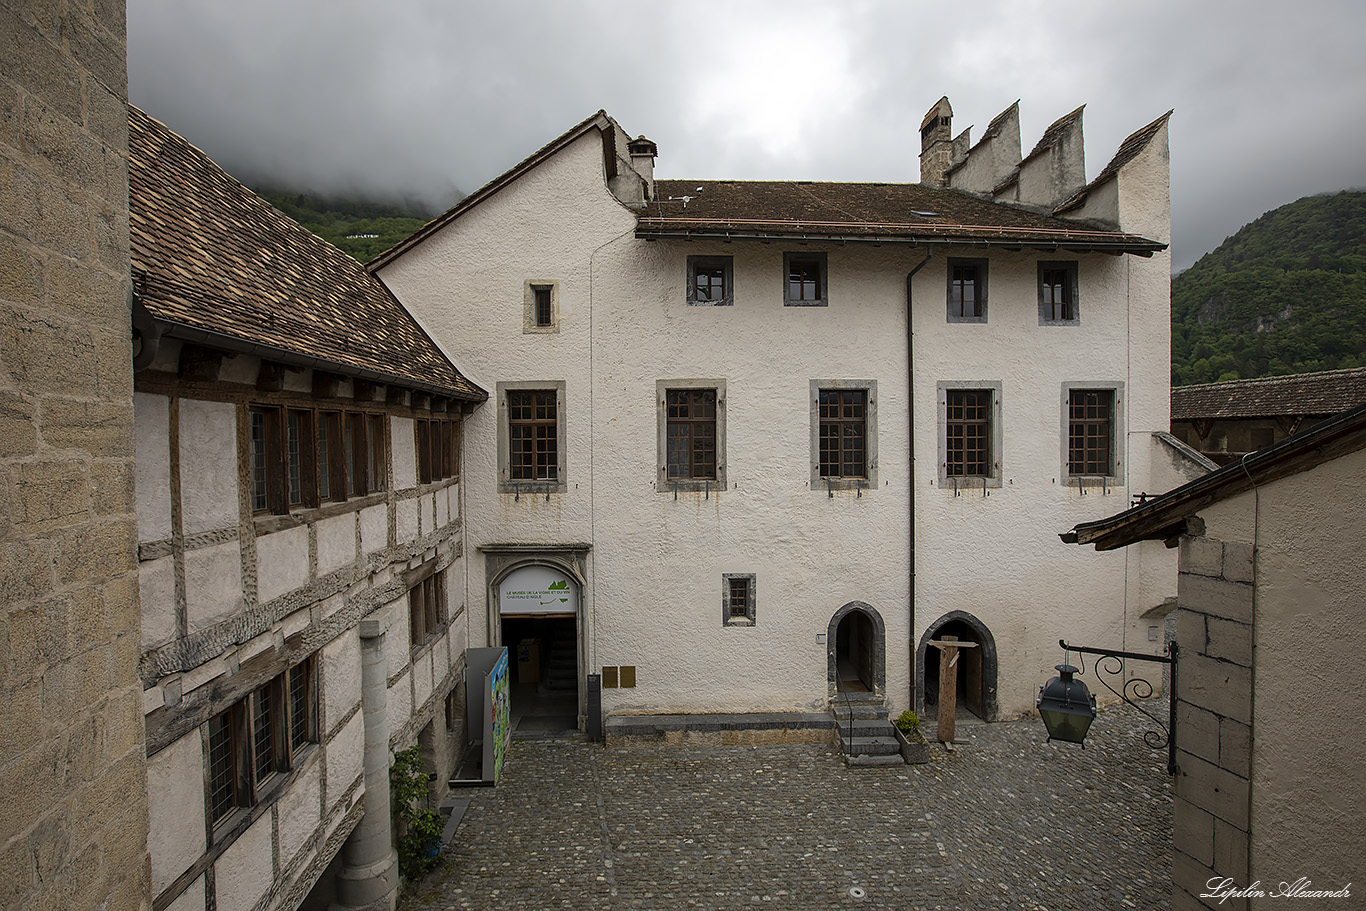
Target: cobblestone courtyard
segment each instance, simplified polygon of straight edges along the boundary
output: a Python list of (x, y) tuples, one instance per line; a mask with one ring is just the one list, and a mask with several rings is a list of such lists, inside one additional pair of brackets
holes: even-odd
[(1171, 791), (1165, 752), (1149, 750), (1141, 740), (1143, 716), (1128, 708), (1103, 712), (1083, 749), (1047, 743), (1039, 721), (960, 725), (958, 735), (971, 741), (949, 754), (936, 745), (931, 765), (848, 770), (832, 745), (652, 747), (619, 750), (573, 741), (514, 741), (501, 786), (467, 792), (472, 802), (440, 866), (403, 904), (404, 909), (827, 909), (1150, 909), (1170, 907)]

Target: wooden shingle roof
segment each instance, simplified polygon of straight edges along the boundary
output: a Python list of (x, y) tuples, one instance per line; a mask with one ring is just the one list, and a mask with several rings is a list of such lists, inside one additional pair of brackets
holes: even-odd
[(1174, 387), (1171, 391), (1171, 420), (1202, 420), (1292, 416), (1326, 416), (1336, 414), (1366, 403), (1366, 367), (1339, 370)]
[(637, 237), (787, 238), (813, 240), (891, 242), (1104, 251), (1150, 255), (1166, 245), (1137, 235), (1109, 231), (983, 199), (965, 191), (929, 187), (919, 184), (865, 183), (834, 183), (799, 181), (658, 180), (655, 196), (638, 220)]
[(321, 368), (477, 402), (487, 398), (486, 392), (463, 376), (397, 300), (355, 260), (284, 216), (166, 126), (130, 105), (129, 170), (131, 260), (136, 288), (147, 311), (173, 336), (190, 337), (203, 332), (238, 350), (257, 350), (268, 360), (274, 352), (301, 357)]

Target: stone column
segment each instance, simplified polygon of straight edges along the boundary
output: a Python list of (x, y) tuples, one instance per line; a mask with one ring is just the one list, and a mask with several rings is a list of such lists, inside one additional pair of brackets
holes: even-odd
[(392, 845), (389, 776), (389, 730), (387, 716), (387, 661), (384, 648), (387, 620), (367, 619), (358, 624), (361, 641), (365, 806), (366, 812), (343, 846), (344, 867), (337, 877), (337, 911), (378, 910), (392, 911), (396, 907), (399, 882), (396, 853)]

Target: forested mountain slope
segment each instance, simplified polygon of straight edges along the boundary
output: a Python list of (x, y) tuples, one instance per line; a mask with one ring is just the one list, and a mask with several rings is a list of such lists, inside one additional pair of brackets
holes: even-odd
[(1366, 366), (1366, 192), (1345, 191), (1334, 194), (1304, 198), (1265, 214), (1243, 228), (1172, 281), (1172, 385)]

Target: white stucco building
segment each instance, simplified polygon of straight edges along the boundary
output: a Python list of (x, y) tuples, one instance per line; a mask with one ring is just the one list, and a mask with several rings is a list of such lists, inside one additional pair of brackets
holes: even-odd
[[(1189, 476), (1184, 458), (1168, 439), (1169, 303), (1167, 115), (1136, 131), (1094, 181), (1084, 181), (1080, 109), (1054, 124), (1029, 155), (1021, 157), (1017, 108), (1002, 113), (977, 145), (952, 135), (947, 98), (924, 118), (921, 183), (853, 184), (654, 179), (655, 143), (627, 135), (604, 111), (593, 115), (368, 265), (450, 357), (495, 399), (466, 420), (465, 524), (471, 645), (573, 636), (580, 714), (587, 713), (587, 675), (601, 673), (608, 717), (743, 715), (760, 727), (823, 711), (840, 690), (868, 693), (893, 713), (936, 697), (938, 674), (926, 640), (948, 634), (976, 642), (959, 675), (960, 700), (988, 719), (1025, 712), (1059, 656), (1058, 639), (1161, 651), (1153, 637), (1175, 589), (1175, 558), (1156, 543), (1099, 559), (1058, 545), (1056, 529), (1122, 509), (1138, 493), (1165, 490)], [(526, 602), (528, 568), (566, 584), (567, 601)]]
[(488, 397), (457, 370), (359, 264), (275, 211), (163, 125), (131, 108), (129, 169), (134, 305), (137, 546), (142, 623), (139, 669), (143, 686), (152, 907), (184, 911), (296, 908), (313, 895), (308, 907), (393, 907), (399, 885), (390, 828), (389, 753), (418, 743), (438, 800), (462, 751), (466, 587), (460, 478), (462, 417)]

